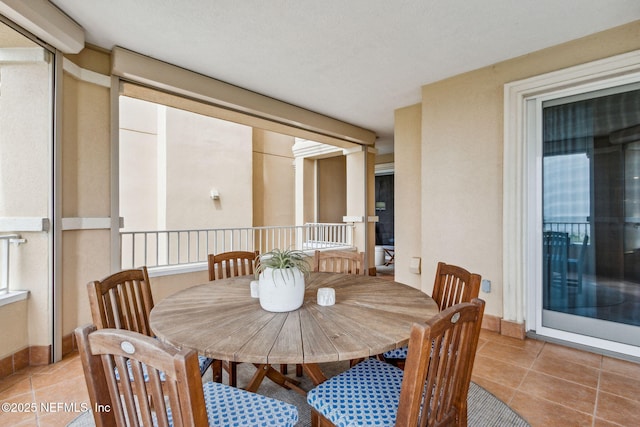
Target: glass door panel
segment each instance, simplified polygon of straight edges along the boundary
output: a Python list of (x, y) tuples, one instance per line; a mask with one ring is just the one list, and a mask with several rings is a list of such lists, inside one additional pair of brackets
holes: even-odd
[(542, 325), (550, 328), (633, 345), (640, 345), (640, 239), (640, 89), (635, 85), (550, 101), (543, 103), (542, 264)]

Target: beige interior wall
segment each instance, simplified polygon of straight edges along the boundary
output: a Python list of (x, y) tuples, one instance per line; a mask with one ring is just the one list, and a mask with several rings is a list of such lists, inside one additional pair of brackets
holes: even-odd
[(342, 223), (343, 216), (345, 216), (347, 211), (346, 205), (347, 201), (346, 184), (346, 160), (345, 156), (336, 156), (317, 160), (318, 198), (318, 222), (325, 223)]
[[(0, 149), (0, 217), (50, 218), (51, 161), (51, 98), (52, 88), (50, 84), (52, 69), (51, 62), (43, 60), (36, 62), (3, 62), (2, 67), (2, 95), (0, 99)], [(47, 345), (51, 338), (51, 320), (49, 234), (45, 232), (26, 232), (18, 230), (25, 243), (20, 245), (9, 244), (10, 262), (10, 290), (27, 290), (31, 293), (26, 301), (0, 306), (0, 321), (3, 329), (0, 341), (0, 359), (30, 345)], [(40, 328), (33, 327), (31, 319), (39, 324)]]
[(292, 152), (292, 148), (295, 141), (294, 137), (260, 129), (253, 128), (253, 226), (278, 226), (293, 225), (295, 221), (295, 177), (294, 158)]
[[(105, 87), (79, 80), (65, 73), (63, 82), (62, 167), (62, 214), (64, 218), (83, 217), (110, 217), (110, 154), (110, 89)], [(110, 273), (110, 231), (104, 230), (70, 230), (62, 232), (62, 335), (69, 335), (77, 326), (92, 322), (87, 298), (86, 283), (103, 277)], [(98, 68), (109, 56), (86, 48), (83, 54), (73, 56), (75, 60), (82, 59), (84, 66)], [(30, 312), (29, 324), (36, 328), (42, 328), (44, 323), (33, 318)], [(30, 345), (38, 344), (31, 339)]]
[(5, 327), (0, 328), (0, 360), (29, 346), (30, 346), (27, 328), (28, 322), (28, 300), (23, 300), (0, 307), (0, 324), (5, 325)]
[(421, 287), (421, 275), (409, 272), (409, 264), (411, 257), (421, 257), (421, 204), (422, 200), (420, 191), (418, 191), (421, 173), (421, 103), (395, 111), (395, 123), (394, 146), (403, 148), (396, 151), (394, 159), (394, 225), (395, 251), (394, 266), (395, 280), (417, 288)]
[[(63, 187), (63, 194), (75, 200), (74, 210), (64, 212), (63, 217), (108, 217), (110, 213), (110, 195), (111, 187), (110, 180), (111, 154), (110, 111), (109, 88), (82, 81), (77, 81), (77, 105), (71, 107), (76, 114), (74, 129), (63, 128), (70, 133), (69, 137), (77, 140), (72, 151), (66, 150), (66, 138), (63, 134), (63, 178), (66, 182), (76, 180), (75, 188), (71, 192)], [(66, 165), (73, 165), (70, 172), (66, 169)], [(75, 177), (66, 175), (75, 172)], [(63, 210), (66, 203), (66, 198), (63, 202)], [(63, 122), (68, 120), (64, 115)], [(68, 106), (65, 98), (65, 108)]]
[(62, 245), (63, 259), (62, 275), (63, 279), (63, 297), (62, 308), (63, 336), (70, 334), (78, 326), (93, 322), (88, 301), (86, 284), (94, 280), (99, 280), (110, 274), (110, 251), (111, 239), (109, 230), (72, 230), (64, 232)]
[[(492, 281), (492, 293), (479, 295), (487, 301), (485, 313), (502, 317), (502, 207), (503, 109), (503, 88), (506, 83), (622, 53), (640, 49), (640, 21), (461, 75), (422, 87), (422, 181), (421, 196), (424, 202), (421, 217), (423, 248), (422, 288), (430, 293), (437, 260), (461, 265)], [(403, 197), (416, 189), (398, 188), (395, 197)], [(396, 161), (404, 147), (396, 145)]]

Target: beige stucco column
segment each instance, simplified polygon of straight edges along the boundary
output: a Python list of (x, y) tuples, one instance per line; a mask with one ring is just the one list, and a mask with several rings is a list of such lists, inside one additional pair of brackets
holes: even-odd
[(343, 217), (344, 222), (353, 223), (355, 227), (353, 245), (360, 251), (367, 253), (367, 265), (374, 268), (375, 224), (376, 220), (374, 204), (375, 190), (375, 149), (356, 145), (351, 148), (342, 148), (307, 140), (298, 140), (293, 148), (296, 170), (295, 174), (296, 196), (296, 225), (301, 225), (307, 222), (315, 222), (317, 218), (318, 203), (317, 168), (317, 160), (334, 156), (346, 156), (346, 210)]
[(295, 157), (295, 225), (298, 226), (310, 222), (315, 222), (315, 206), (316, 192), (315, 169), (315, 161), (304, 157)]
[(355, 226), (354, 235), (354, 245), (361, 251), (366, 253), (365, 261), (370, 272), (375, 273), (375, 264), (374, 260), (375, 252), (375, 223), (377, 219), (375, 215), (375, 159), (376, 149), (369, 147), (356, 147), (352, 149), (345, 149), (347, 169), (347, 211), (344, 222), (353, 222)]

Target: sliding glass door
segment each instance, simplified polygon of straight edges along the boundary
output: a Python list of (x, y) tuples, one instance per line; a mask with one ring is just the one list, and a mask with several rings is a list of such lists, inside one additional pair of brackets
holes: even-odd
[(640, 347), (640, 83), (542, 101), (541, 106), (541, 137), (542, 203), (541, 246), (541, 315), (543, 327)]

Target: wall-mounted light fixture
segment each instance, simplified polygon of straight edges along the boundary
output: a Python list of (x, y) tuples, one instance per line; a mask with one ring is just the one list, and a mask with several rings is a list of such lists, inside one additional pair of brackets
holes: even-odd
[(382, 211), (386, 210), (386, 203), (384, 202), (375, 202), (375, 210), (378, 211)]
[(211, 189), (210, 194), (211, 199), (214, 200), (219, 200), (220, 196), (218, 190), (216, 189)]

